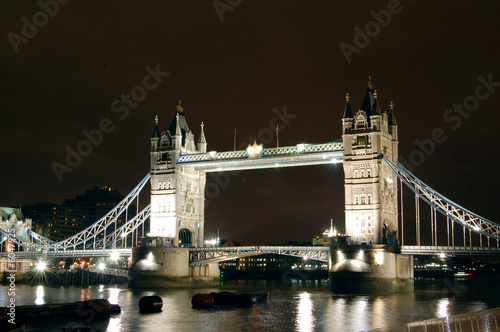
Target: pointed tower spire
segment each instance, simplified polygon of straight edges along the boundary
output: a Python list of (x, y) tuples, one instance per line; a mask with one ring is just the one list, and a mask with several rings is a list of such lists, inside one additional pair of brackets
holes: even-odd
[(161, 137), (160, 132), (158, 127), (158, 123), (159, 119), (157, 115), (156, 114), (155, 120), (155, 124), (153, 133), (151, 139), (151, 151), (156, 151), (158, 148), (160, 137)]
[(381, 115), (380, 106), (379, 108), (378, 102), (378, 98), (377, 100), (378, 94), (377, 90), (376, 89), (373, 94), (374, 99), (372, 109), (372, 114), (375, 115)]
[(199, 143), (206, 143), (206, 140), (204, 132), (204, 124), (205, 123), (201, 122), (201, 131), (199, 141)]
[(177, 114), (176, 117), (176, 130), (175, 134), (176, 136), (179, 135), (179, 136), (182, 135), (179, 122), (179, 114)]
[(350, 104), (350, 98), (349, 93), (347, 93), (345, 99), (346, 97), (346, 104), (343, 118), (354, 118), (353, 115), (352, 110)]
[(372, 90), (373, 90), (373, 86), (371, 82), (371, 75), (369, 75), (368, 82), (368, 88)]
[(394, 110), (394, 104), (392, 100), (390, 103), (390, 110), (391, 110), (389, 115), (388, 124), (389, 126), (393, 125), (397, 125), (397, 123)]
[(200, 154), (201, 153), (206, 153), (207, 148), (207, 144), (204, 132), (204, 124), (205, 123), (201, 122), (201, 131), (198, 144)]
[(158, 126), (159, 119), (158, 115), (156, 115), (155, 120), (154, 133), (153, 131), (152, 138), (156, 138), (154, 137), (160, 138), (160, 132)]

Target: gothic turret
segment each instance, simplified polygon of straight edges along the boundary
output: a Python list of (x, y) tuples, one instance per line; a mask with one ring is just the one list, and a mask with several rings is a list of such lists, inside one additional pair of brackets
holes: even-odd
[(151, 139), (151, 151), (156, 151), (158, 147), (160, 138), (160, 132), (158, 127), (158, 123), (159, 119), (157, 115), (155, 118), (155, 124), (153, 133)]
[(204, 246), (204, 194), (206, 179), (205, 173), (201, 173), (193, 167), (176, 165), (180, 155), (186, 155), (206, 152), (207, 144), (202, 123), (198, 144), (187, 124), (183, 108), (180, 99), (174, 117), (168, 128), (160, 134), (158, 126), (158, 117), (156, 117), (152, 140), (151, 165), (151, 209), (149, 237), (154, 238), (157, 246)]
[(389, 130), (395, 140), (398, 140), (398, 127), (395, 115), (394, 106), (394, 104), (391, 100), (390, 107), (390, 112), (388, 118), (388, 122)]
[[(394, 124), (395, 118), (391, 107), (391, 114), (380, 111), (380, 102), (378, 93), (373, 88), (370, 77), (364, 98), (358, 111), (352, 117), (348, 98), (342, 121), (343, 129), (345, 188), (345, 214), (346, 232), (355, 242), (367, 244), (395, 243), (398, 228), (397, 217), (397, 182), (394, 174), (381, 159), (383, 154), (397, 164), (397, 125)], [(383, 232), (389, 228), (389, 232)]]
[(350, 98), (349, 93), (347, 93), (345, 99), (346, 97), (346, 104), (342, 121), (343, 125), (343, 132), (344, 134), (346, 130), (348, 130), (352, 129), (354, 116), (353, 115), (352, 110), (350, 104)]
[(204, 124), (202, 121), (201, 126), (201, 131), (198, 144), (199, 146), (200, 153), (206, 153), (207, 145), (207, 144), (204, 132)]

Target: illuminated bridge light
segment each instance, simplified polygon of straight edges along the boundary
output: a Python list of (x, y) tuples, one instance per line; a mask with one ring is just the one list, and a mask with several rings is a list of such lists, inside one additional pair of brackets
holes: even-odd
[(46, 263), (42, 261), (41, 261), (37, 263), (36, 268), (39, 271), (44, 271), (46, 268)]

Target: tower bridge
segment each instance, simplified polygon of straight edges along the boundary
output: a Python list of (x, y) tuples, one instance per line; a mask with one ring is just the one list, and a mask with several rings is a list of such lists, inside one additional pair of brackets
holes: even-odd
[[(352, 276), (351, 268), (358, 269), (370, 278), (399, 281), (413, 279), (411, 254), (434, 254), (441, 252), (456, 254), (499, 254), (500, 225), (466, 209), (440, 194), (415, 176), (398, 162), (398, 126), (392, 101), (387, 110), (381, 110), (377, 92), (370, 83), (358, 110), (354, 113), (348, 93), (342, 119), (342, 139), (318, 144), (301, 143), (293, 146), (267, 148), (256, 142), (244, 150), (232, 151), (208, 151), (203, 122), (198, 140), (188, 126), (180, 100), (169, 128), (160, 132), (158, 115), (155, 119), (150, 145), (150, 171), (122, 202), (88, 228), (63, 241), (55, 242), (30, 230), (14, 236), (6, 226), (1, 229), (3, 243), (15, 244), (17, 257), (48, 257), (105, 256), (117, 251), (123, 256), (132, 256), (131, 278), (133, 286), (151, 285), (152, 280), (163, 280), (157, 284), (170, 285), (172, 278), (194, 278), (210, 280), (218, 276), (218, 261), (268, 253), (283, 254), (329, 262), (331, 281), (340, 276)], [(329, 164), (343, 162), (345, 195), (345, 230), (350, 239), (350, 245), (337, 244), (330, 247), (290, 247), (258, 246), (223, 248), (204, 247), (204, 241), (206, 172), (210, 172)], [(117, 219), (139, 195), (147, 182), (151, 184), (150, 205), (117, 228)], [(431, 241), (426, 246), (421, 239), (422, 231), (426, 226), (421, 222), (420, 202), (425, 202), (431, 213)], [(415, 194), (415, 216), (403, 215), (403, 184)], [(416, 233), (409, 236), (405, 230), (412, 223)], [(443, 244), (438, 241), (445, 226), (446, 240)], [(355, 251), (366, 251), (364, 258), (354, 255)], [(149, 232), (144, 226), (149, 219)], [(1, 256), (6, 257), (10, 254), (2, 251)]]

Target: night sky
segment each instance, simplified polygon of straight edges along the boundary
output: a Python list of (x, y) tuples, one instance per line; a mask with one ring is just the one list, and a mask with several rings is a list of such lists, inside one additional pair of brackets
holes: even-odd
[[(444, 195), (486, 218), (498, 222), (499, 149), (498, 138), (500, 119), (499, 21), (500, 5), (499, 1), (401, 1), (399, 5), (393, 1), (229, 1), (173, 1), (74, 1), (54, 7), (54, 1), (45, 0), (51, 15), (45, 15), (37, 1), (0, 1), (0, 41), (1, 177), (0, 206), (15, 206), (45, 202), (58, 203), (83, 193), (94, 185), (108, 185), (126, 194), (149, 172), (149, 149), (155, 114), (159, 116), (161, 129), (169, 126), (180, 98), (189, 125), (197, 140), (203, 120), (209, 150), (233, 150), (233, 132), (236, 127), (238, 145), (266, 139), (271, 120), (285, 108), (289, 117), (279, 136), (279, 146), (333, 141), (341, 138), (341, 120), (348, 91), (354, 112), (360, 107), (370, 74), (382, 108), (394, 101), (400, 136), (400, 156), (406, 159), (420, 155), (418, 165), (410, 165), (417, 176)], [(286, 240), (309, 241), (329, 227), (330, 219), (342, 230), (344, 221), (343, 164), (251, 171), (230, 175), (218, 194), (208, 199), (205, 218), (206, 236), (213, 236), (220, 228), (220, 236), (244, 244), (266, 244)], [(100, 142), (59, 180), (52, 163), (66, 164), (67, 146), (74, 150), (85, 138), (83, 131), (98, 129), (104, 120), (106, 131)], [(126, 106), (121, 95), (130, 95), (132, 91), (146, 91), (139, 102)], [(426, 156), (415, 140), (428, 143), (437, 127), (443, 130), (439, 143), (425, 145)], [(149, 90), (141, 90), (145, 76), (156, 69), (158, 81), (148, 80)], [(465, 104), (470, 111), (446, 111)], [(359, 32), (365, 33), (369, 28), (367, 40), (360, 37)], [(272, 137), (265, 146), (276, 146)], [(145, 203), (149, 198), (147, 190), (142, 199)], [(373, 17), (379, 15), (383, 27)], [(34, 20), (39, 26), (29, 29)], [(490, 80), (489, 87), (479, 86)]]

